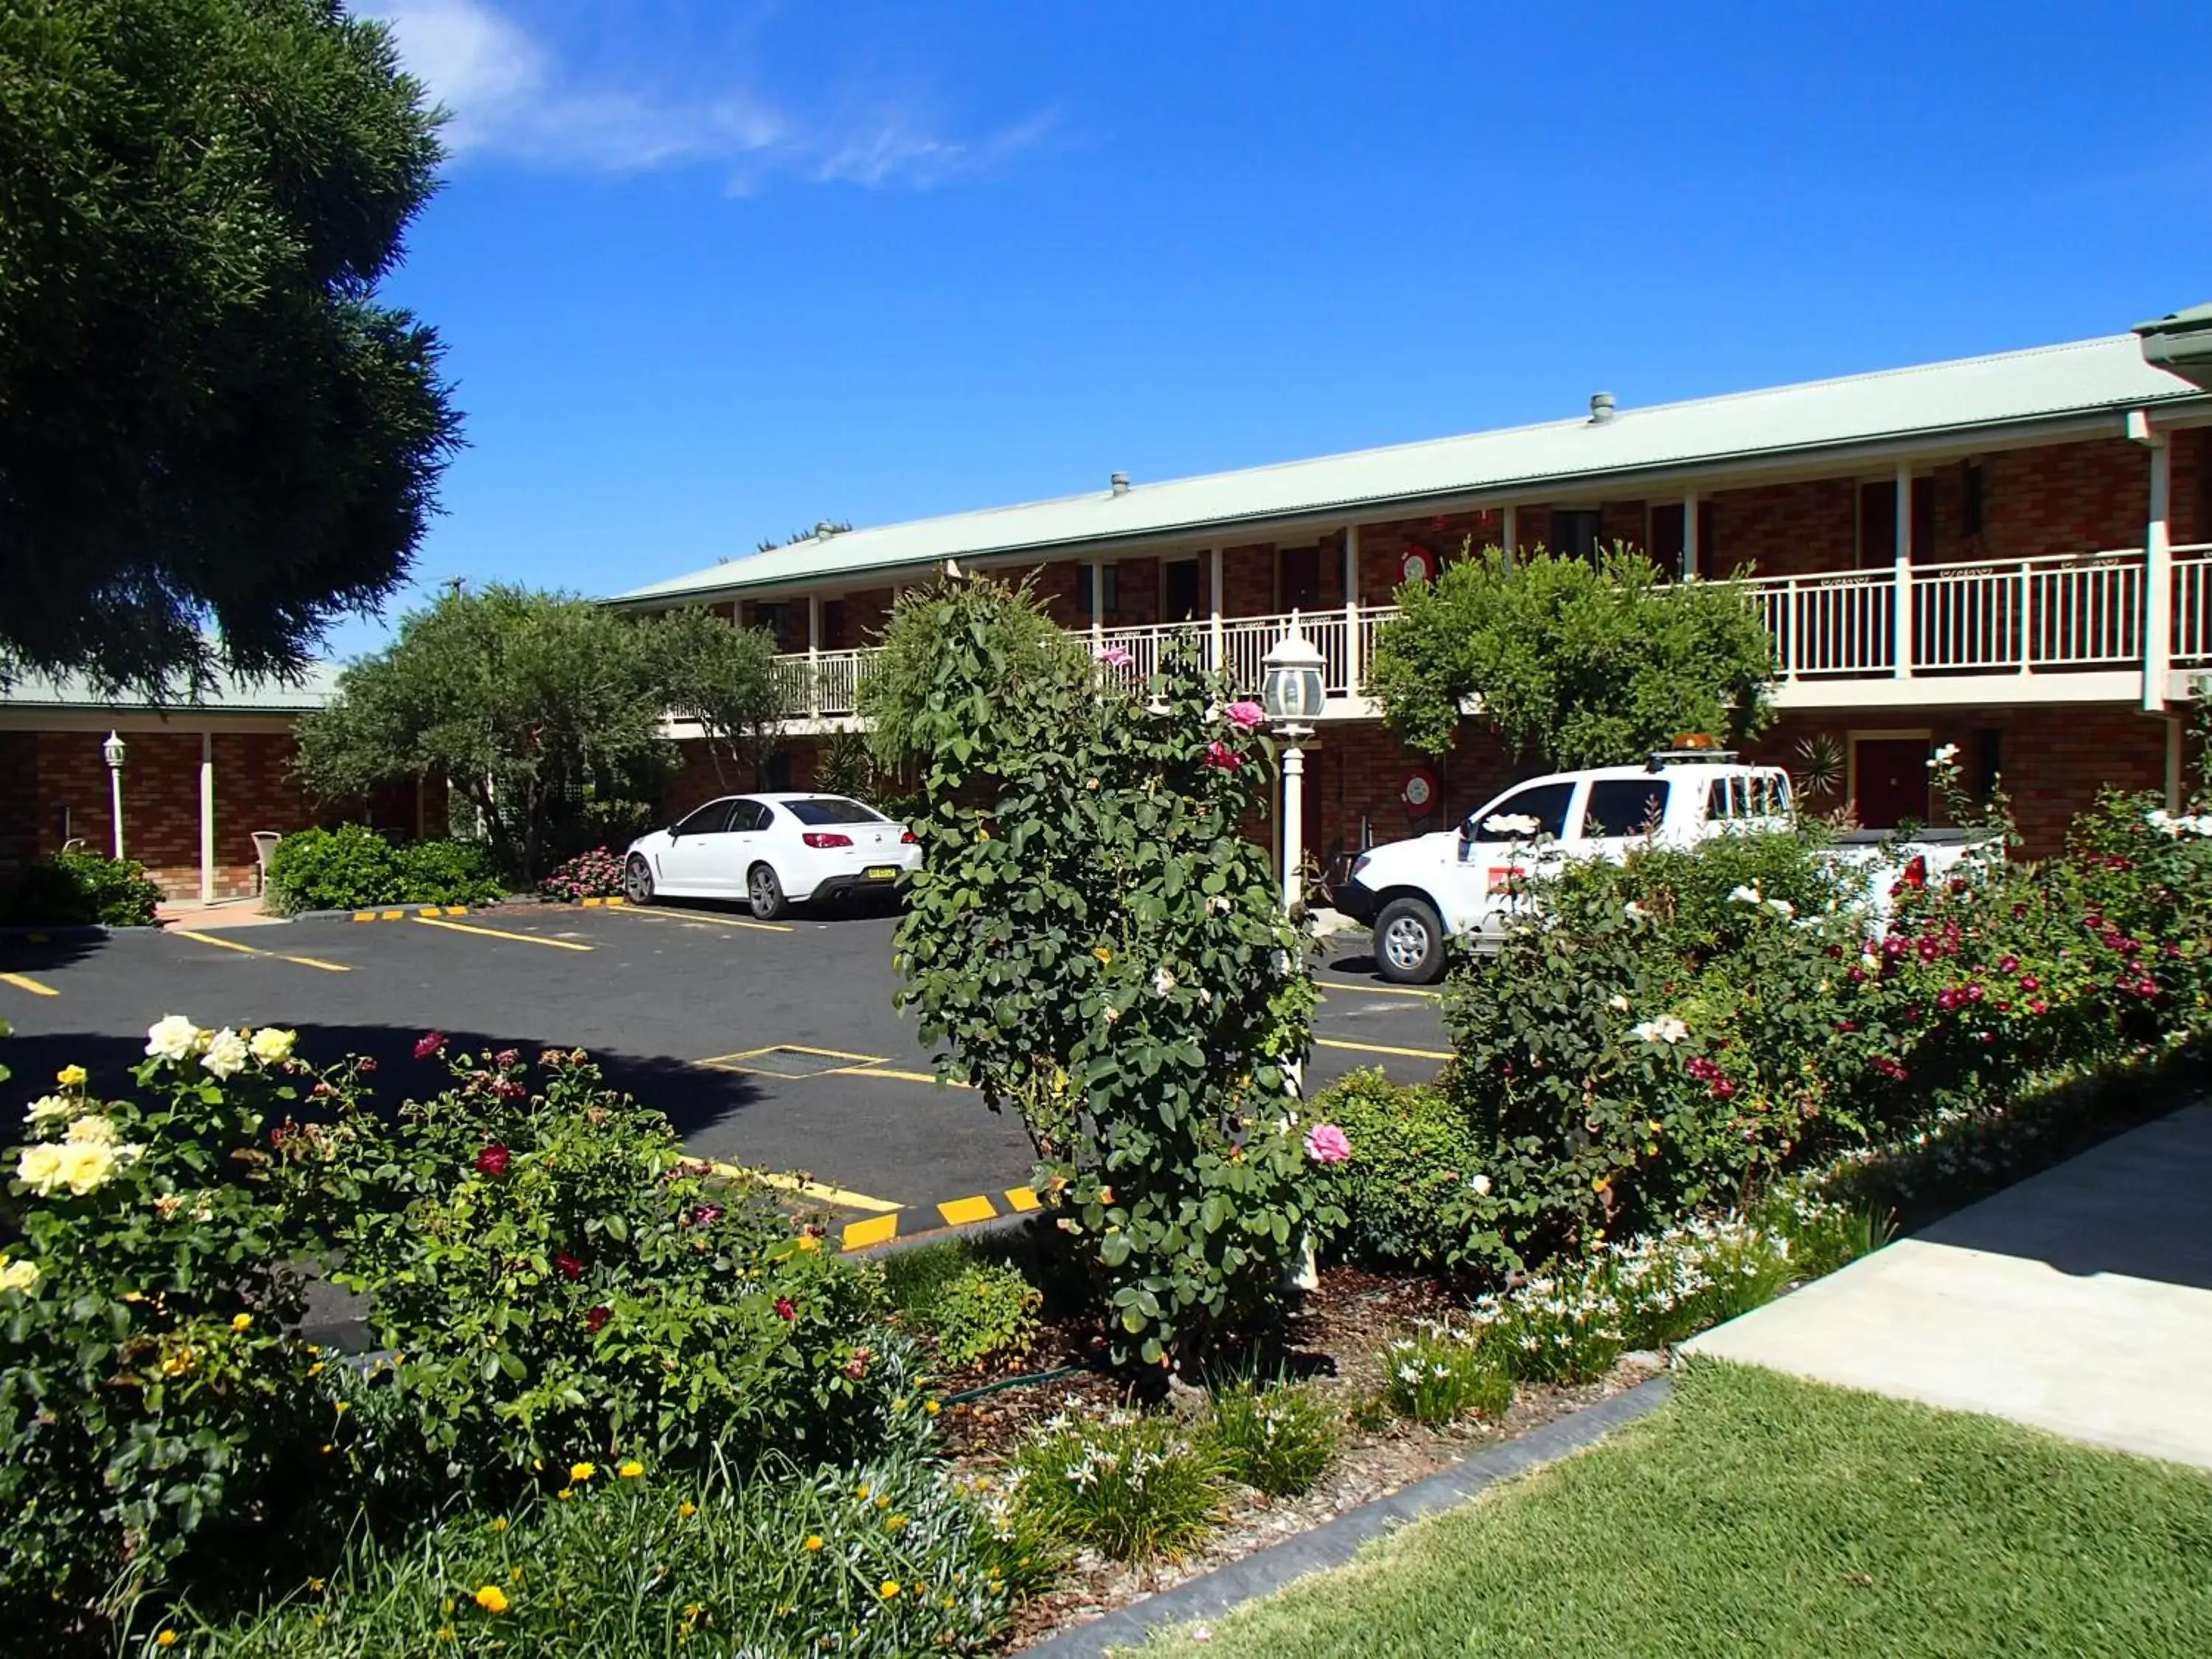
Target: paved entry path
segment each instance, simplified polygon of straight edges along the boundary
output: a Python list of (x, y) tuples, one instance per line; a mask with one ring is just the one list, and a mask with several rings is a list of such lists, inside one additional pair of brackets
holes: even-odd
[(1687, 1350), (1946, 1407), (1987, 1413), (2101, 1445), (2212, 1468), (2212, 1109), (2191, 1108), (2118, 1138), (1685, 1345)]

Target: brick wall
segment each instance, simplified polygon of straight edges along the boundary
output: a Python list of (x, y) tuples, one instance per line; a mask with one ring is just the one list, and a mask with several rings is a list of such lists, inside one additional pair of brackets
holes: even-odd
[(1224, 605), (1224, 614), (1231, 617), (1273, 615), (1275, 600), (1274, 548), (1273, 543), (1251, 545), (1226, 547), (1223, 552)]
[[(1987, 732), (1996, 732), (1997, 764), (2018, 818), (2026, 857), (2048, 857), (2063, 848), (2067, 825), (2106, 785), (2130, 791), (2163, 791), (2165, 781), (2166, 720), (2129, 708), (2109, 705), (1966, 710), (1902, 710), (1786, 717), (1750, 746), (1746, 757), (1800, 773), (1799, 744), (1816, 732), (1830, 734), (1848, 761), (1850, 732), (1929, 732), (1930, 746), (1955, 742), (1968, 782), (1976, 782)], [(1842, 805), (1841, 785), (1837, 793), (1801, 799), (1800, 806), (1823, 814)]]
[(1995, 454), (1984, 458), (1985, 540), (1992, 555), (2019, 556), (2137, 546), (2142, 543), (2148, 500), (2148, 459), (2146, 450), (2120, 437)]
[(1849, 478), (1807, 481), (1718, 492), (1712, 499), (1711, 548), (1700, 548), (1700, 571), (1717, 575), (1731, 574), (1754, 565), (1759, 575), (1778, 575), (1849, 569), (1854, 567), (1856, 483)]
[(0, 870), (7, 869), (36, 856), (40, 849), (42, 812), (38, 785), (38, 740), (35, 732), (10, 731), (0, 732)]
[(2212, 542), (2212, 428), (2179, 430), (2172, 434), (2170, 522), (2172, 539), (2178, 545)]

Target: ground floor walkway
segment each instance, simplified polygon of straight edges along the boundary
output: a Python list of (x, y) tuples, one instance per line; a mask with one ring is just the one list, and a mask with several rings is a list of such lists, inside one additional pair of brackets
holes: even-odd
[(1687, 1350), (1942, 1407), (1994, 1414), (2100, 1445), (2212, 1468), (2212, 1107), (2189, 1109), (2122, 1136), (1690, 1342)]

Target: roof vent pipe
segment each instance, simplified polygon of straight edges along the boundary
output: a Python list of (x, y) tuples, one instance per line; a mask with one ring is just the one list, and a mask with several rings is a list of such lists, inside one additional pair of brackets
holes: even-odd
[(1118, 496), (1127, 493), (1130, 488), (1129, 475), (1122, 471), (1115, 471), (1110, 475), (1109, 482), (1112, 495)]
[(828, 520), (818, 520), (814, 531), (817, 538), (826, 540), (838, 532), (839, 526)]
[(1589, 399), (1589, 423), (1601, 424), (1610, 422), (1615, 415), (1616, 401), (1613, 392), (1601, 391), (1592, 394)]

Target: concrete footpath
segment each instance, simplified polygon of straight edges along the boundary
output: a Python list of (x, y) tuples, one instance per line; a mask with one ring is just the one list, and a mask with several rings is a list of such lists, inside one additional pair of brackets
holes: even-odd
[(2212, 1109), (2191, 1108), (2112, 1140), (1685, 1345), (1686, 1350), (1942, 1407), (1993, 1414), (2100, 1445), (2212, 1468)]

